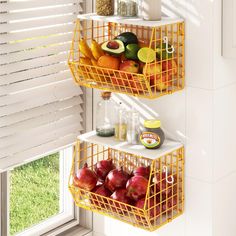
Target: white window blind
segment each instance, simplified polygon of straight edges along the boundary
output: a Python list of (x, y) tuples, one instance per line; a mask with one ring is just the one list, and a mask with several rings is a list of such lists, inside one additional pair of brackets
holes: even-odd
[(82, 1), (76, 0), (24, 0), (0, 1), (0, 172), (38, 157), (41, 155), (68, 145), (74, 142), (77, 136), (82, 129), (82, 106), (83, 100), (81, 88), (74, 85), (67, 63), (68, 54), (73, 34), (74, 24), (77, 15), (83, 11), (83, 6)]

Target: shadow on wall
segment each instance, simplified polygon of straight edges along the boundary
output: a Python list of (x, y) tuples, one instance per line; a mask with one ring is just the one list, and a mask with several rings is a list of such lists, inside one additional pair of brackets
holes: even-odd
[[(157, 111), (156, 106), (152, 106), (146, 103), (153, 103), (153, 105), (154, 105), (155, 101), (147, 101), (147, 100), (129, 96), (121, 94), (113, 94), (112, 99), (117, 103), (121, 102), (125, 107), (128, 110), (132, 110), (130, 109), (134, 108), (140, 113), (140, 117), (141, 125), (143, 125), (144, 121), (144, 120), (151, 119), (158, 119), (162, 120), (161, 116), (160, 115)], [(169, 130), (171, 129), (169, 129), (163, 125), (162, 126), (162, 127), (168, 139), (177, 140), (181, 142), (185, 142), (186, 137), (185, 136), (183, 132), (184, 131), (177, 130), (176, 129), (174, 133)], [(180, 113), (184, 113), (180, 110), (183, 108), (179, 109)]]

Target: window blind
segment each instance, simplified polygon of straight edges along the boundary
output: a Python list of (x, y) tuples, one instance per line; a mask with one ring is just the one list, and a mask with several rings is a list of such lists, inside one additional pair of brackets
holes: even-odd
[(74, 85), (67, 63), (68, 55), (73, 34), (74, 24), (77, 14), (83, 12), (83, 1), (75, 0), (22, 0), (0, 1), (0, 172), (4, 171), (17, 165), (23, 164), (53, 150), (57, 150), (74, 142), (82, 129), (83, 96), (81, 88)]

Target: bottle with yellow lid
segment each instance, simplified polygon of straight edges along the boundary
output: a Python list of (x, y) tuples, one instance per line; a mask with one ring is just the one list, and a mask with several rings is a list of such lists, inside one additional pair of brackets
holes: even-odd
[(160, 148), (163, 143), (165, 139), (165, 135), (162, 129), (161, 128), (161, 121), (159, 120), (145, 120), (144, 123), (144, 131), (141, 133), (140, 138), (141, 143), (148, 149), (155, 149)]

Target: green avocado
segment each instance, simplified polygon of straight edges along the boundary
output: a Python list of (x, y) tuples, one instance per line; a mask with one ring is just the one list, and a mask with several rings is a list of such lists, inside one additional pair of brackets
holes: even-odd
[[(160, 45), (158, 45), (156, 49), (157, 56), (159, 60), (164, 60), (171, 59), (173, 57), (173, 53), (168, 53), (166, 50), (166, 43), (162, 43), (162, 50)], [(168, 49), (171, 50), (171, 46), (172, 45), (168, 44)], [(162, 52), (162, 57), (161, 54), (161, 50)]]
[(125, 47), (122, 41), (120, 40), (118, 40), (114, 39), (116, 40), (111, 40), (106, 42), (102, 44), (102, 47), (101, 45), (102, 50), (112, 55), (116, 55), (118, 56), (124, 52), (125, 51)]
[(128, 59), (136, 60), (138, 59), (137, 54), (140, 48), (138, 44), (128, 44), (126, 47), (125, 53), (125, 57)]
[(129, 44), (138, 44), (138, 39), (136, 35), (134, 33), (130, 32), (125, 32), (123, 33), (122, 33), (115, 38), (116, 39), (121, 40), (124, 44), (126, 46)]

